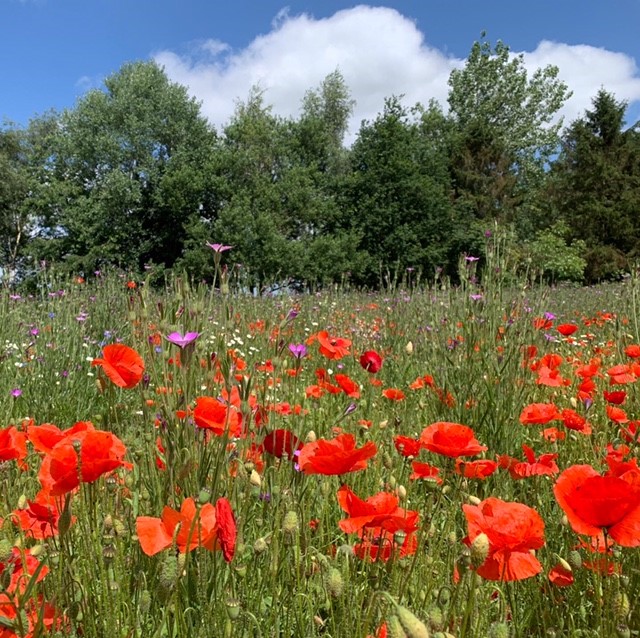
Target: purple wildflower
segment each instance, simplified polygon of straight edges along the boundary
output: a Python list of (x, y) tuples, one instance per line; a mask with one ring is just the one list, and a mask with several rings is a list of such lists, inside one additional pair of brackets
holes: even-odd
[(167, 339), (167, 340), (182, 349), (195, 341), (201, 334), (197, 332), (188, 332), (183, 335), (179, 332), (175, 331), (164, 337)]
[(301, 360), (307, 353), (307, 347), (303, 344), (289, 344), (288, 348), (295, 358)]
[(229, 250), (233, 248), (233, 246), (220, 244), (220, 243), (213, 243), (206, 242), (206, 245), (210, 248), (216, 253), (221, 253)]

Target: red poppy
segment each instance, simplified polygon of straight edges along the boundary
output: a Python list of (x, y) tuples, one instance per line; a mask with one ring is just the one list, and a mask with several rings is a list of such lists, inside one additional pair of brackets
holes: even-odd
[[(22, 509), (17, 509), (12, 512), (14, 522), (23, 530), (28, 537), (39, 540), (52, 537), (58, 535), (58, 523), (60, 515), (60, 500), (41, 492), (34, 501), (29, 500), (26, 507)], [(75, 520), (74, 516), (71, 521)]]
[(320, 345), (319, 352), (328, 359), (333, 360), (338, 360), (349, 354), (349, 349), (351, 345), (351, 341), (345, 338), (330, 336), (327, 331), (322, 331), (317, 333), (316, 337)]
[(103, 358), (93, 360), (92, 366), (101, 366), (106, 375), (116, 386), (127, 389), (135, 387), (141, 380), (145, 369), (144, 362), (141, 356), (133, 349), (125, 345), (119, 344), (113, 344), (103, 347)]
[(640, 345), (636, 344), (631, 344), (626, 347), (624, 351), (625, 355), (631, 358), (640, 358)]
[(278, 458), (282, 458), (286, 455), (290, 460), (294, 460), (294, 453), (302, 447), (302, 442), (292, 433), (286, 429), (276, 429), (267, 434), (263, 440), (262, 445), (263, 449), (269, 454)]
[(572, 585), (574, 582), (573, 572), (569, 566), (559, 562), (550, 571), (548, 577), (550, 582), (558, 587), (566, 587)]
[(560, 471), (555, 461), (559, 455), (556, 454), (542, 454), (537, 460), (533, 449), (523, 443), (522, 448), (527, 461), (520, 461), (514, 458), (506, 456), (500, 457), (500, 467), (504, 468), (508, 470), (512, 478), (517, 479), (522, 479), (539, 475), (555, 475)]
[(561, 324), (556, 326), (556, 328), (561, 335), (565, 336), (569, 336), (573, 334), (578, 330), (578, 326), (574, 324), (567, 323), (565, 324)]
[(625, 402), (627, 394), (625, 390), (613, 391), (610, 392), (605, 390), (603, 393), (605, 399), (608, 403), (616, 405), (621, 405)]
[(557, 501), (566, 514), (570, 524), (575, 532), (591, 536), (598, 536), (605, 530), (612, 539), (622, 546), (633, 547), (640, 546), (640, 472), (628, 471), (619, 476), (601, 475), (590, 465), (575, 465), (566, 469), (558, 478), (554, 487), (554, 493)]
[(240, 435), (242, 418), (240, 413), (236, 408), (211, 397), (204, 396), (196, 398), (196, 406), (193, 412), (193, 415), (196, 426), (210, 431), (219, 436), (223, 435), (225, 430), (229, 432), (229, 436), (236, 437)]
[(210, 503), (197, 507), (193, 498), (187, 498), (183, 502), (179, 511), (167, 506), (163, 508), (161, 518), (141, 516), (136, 519), (136, 531), (142, 550), (146, 555), (151, 556), (171, 547), (174, 543), (180, 553), (187, 553), (200, 546), (212, 551), (218, 547), (222, 549), (225, 560), (229, 562), (232, 558), (235, 550), (236, 526), (230, 506), (226, 499), (219, 499), (215, 506)]
[(561, 418), (566, 428), (579, 432), (585, 435), (591, 435), (592, 430), (590, 425), (585, 418), (572, 409), (563, 409), (561, 413)]
[(348, 514), (348, 518), (341, 520), (338, 525), (346, 533), (357, 533), (366, 528), (377, 528), (393, 534), (400, 530), (409, 533), (415, 531), (418, 525), (419, 515), (417, 511), (406, 510), (398, 506), (399, 501), (396, 495), (388, 492), (381, 492), (363, 501), (344, 484), (337, 492), (338, 502), (342, 510)]
[(81, 421), (75, 423), (72, 427), (62, 430), (55, 425), (50, 423), (46, 423), (39, 425), (30, 425), (27, 429), (27, 437), (35, 449), (42, 454), (46, 454), (50, 452), (57, 443), (66, 438), (71, 438), (80, 433), (90, 430), (95, 430), (94, 425), (88, 421)]
[(113, 434), (109, 432), (97, 430), (88, 430), (83, 432), (79, 432), (58, 442), (44, 458), (39, 473), (39, 479), (45, 491), (52, 496), (59, 496), (77, 488), (81, 482), (88, 483), (94, 482), (103, 475), (121, 467), (132, 468), (131, 464), (124, 461), (126, 449), (122, 441)]
[(546, 366), (540, 366), (537, 371), (538, 377), (536, 381), (537, 385), (544, 385), (548, 387), (561, 387), (570, 385), (570, 380), (563, 378), (558, 369), (552, 369)]
[(524, 425), (535, 424), (545, 424), (560, 417), (557, 407), (552, 403), (533, 403), (524, 407), (519, 418), (520, 422)]
[(370, 350), (364, 352), (360, 357), (359, 362), (363, 369), (372, 374), (376, 374), (381, 369), (383, 361), (381, 356), (375, 351)]
[(26, 440), (26, 436), (24, 432), (20, 431), (14, 425), (0, 430), (0, 461), (3, 462), (15, 459), (20, 467), (26, 468), (26, 464), (24, 460), (27, 455)]
[(359, 385), (346, 375), (342, 374), (335, 374), (334, 377), (335, 382), (342, 390), (348, 397), (356, 399), (360, 397), (360, 389)]
[(306, 444), (300, 449), (298, 457), (298, 465), (301, 471), (308, 474), (340, 475), (361, 470), (366, 468), (368, 459), (374, 456), (378, 450), (374, 442), (369, 442), (360, 448), (356, 448), (356, 440), (352, 434), (340, 434), (334, 439), (329, 441), (321, 439)]
[(430, 464), (416, 461), (412, 461), (412, 467), (413, 471), (410, 476), (410, 480), (418, 480), (423, 479), (432, 480), (439, 485), (444, 481), (439, 477), (440, 469), (431, 465)]
[(374, 528), (366, 530), (361, 541), (355, 544), (353, 549), (356, 556), (361, 559), (374, 562), (379, 561), (387, 562), (391, 558), (401, 558), (415, 554), (417, 550), (417, 539), (415, 533), (403, 534), (395, 534)]
[(382, 395), (386, 398), (391, 401), (401, 401), (406, 398), (404, 393), (402, 390), (395, 388), (388, 388), (382, 391)]
[(622, 385), (636, 382), (637, 377), (629, 365), (621, 364), (608, 369), (606, 374), (610, 377), (609, 385)]
[(394, 437), (394, 446), (399, 453), (405, 457), (417, 457), (422, 447), (422, 445), (420, 441), (410, 437), (402, 435), (398, 435)]
[(476, 438), (472, 429), (467, 426), (456, 423), (446, 422), (436, 422), (426, 427), (422, 432), (420, 437), (420, 441), (423, 447), (432, 452), (449, 457), (468, 456), (474, 456), (487, 449), (487, 447), (480, 445)]
[(625, 411), (621, 408), (616, 407), (612, 405), (606, 405), (605, 409), (608, 417), (610, 419), (616, 423), (621, 424), (629, 423), (629, 419)]
[(520, 503), (506, 502), (492, 496), (476, 506), (466, 504), (462, 506), (467, 521), (469, 533), (465, 542), (471, 544), (480, 534), (485, 534), (489, 542), (489, 548), (486, 560), (476, 571), (483, 578), (496, 581), (517, 581), (537, 575), (543, 568), (531, 551), (541, 548), (544, 544), (544, 521), (534, 509)]
[(466, 461), (461, 458), (457, 458), (455, 462), (455, 472), (467, 478), (478, 479), (484, 479), (493, 474), (497, 470), (498, 465), (495, 461), (487, 459), (482, 459), (474, 461)]

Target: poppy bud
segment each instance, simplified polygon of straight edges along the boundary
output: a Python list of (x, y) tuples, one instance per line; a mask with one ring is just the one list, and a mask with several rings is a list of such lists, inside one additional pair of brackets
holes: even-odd
[(311, 443), (316, 441), (317, 440), (317, 436), (315, 432), (316, 431), (310, 430), (307, 435), (305, 439), (306, 444), (307, 443)]
[(140, 594), (139, 601), (139, 605), (138, 607), (140, 616), (144, 616), (149, 610), (151, 603), (151, 595), (148, 590), (144, 589)]
[(397, 615), (393, 615), (388, 619), (386, 623), (387, 627), (387, 634), (388, 638), (407, 638), (407, 635), (404, 630)]
[(407, 638), (429, 638), (429, 633), (425, 624), (421, 621), (408, 609), (399, 605), (396, 608), (396, 612)]
[(502, 622), (494, 622), (489, 628), (488, 634), (488, 638), (509, 638), (509, 628), (507, 624)]
[(613, 601), (612, 607), (616, 620), (620, 621), (624, 621), (628, 617), (630, 610), (630, 602), (628, 597), (626, 593), (622, 592), (618, 592), (614, 598)]
[(267, 542), (265, 538), (261, 537), (262, 538), (259, 538), (254, 542), (253, 549), (256, 554), (258, 554), (262, 553), (267, 550), (268, 546)]
[(410, 341), (406, 344), (405, 349), (405, 351), (407, 355), (412, 355), (414, 351), (414, 347), (412, 341)]
[(261, 478), (258, 472), (255, 469), (251, 471), (251, 472), (249, 480), (250, 484), (254, 487), (260, 488), (261, 486)]
[(326, 573), (324, 579), (325, 588), (332, 598), (340, 598), (344, 588), (344, 583), (342, 575), (340, 571), (334, 567), (331, 567)]
[(573, 550), (569, 552), (567, 561), (572, 570), (576, 570), (582, 568), (582, 557), (578, 550)]
[(444, 624), (444, 617), (441, 608), (436, 606), (432, 606), (428, 612), (428, 623), (431, 630), (436, 631), (440, 631)]
[(23, 494), (19, 497), (18, 501), (17, 508), (21, 510), (26, 508), (27, 506), (27, 498), (25, 494)]
[(0, 539), (0, 563), (7, 563), (13, 554), (13, 544), (7, 539)]
[(299, 529), (299, 520), (297, 512), (290, 510), (286, 512), (284, 517), (282, 526), (282, 530), (285, 536), (292, 537), (298, 533)]
[(176, 555), (172, 554), (167, 554), (162, 562), (160, 566), (158, 577), (159, 585), (164, 592), (168, 592), (172, 590), (177, 581), (178, 575), (178, 560)]
[(475, 538), (471, 544), (470, 549), (471, 564), (473, 568), (477, 569), (485, 562), (488, 556), (490, 548), (490, 544), (488, 536), (484, 533), (481, 533)]

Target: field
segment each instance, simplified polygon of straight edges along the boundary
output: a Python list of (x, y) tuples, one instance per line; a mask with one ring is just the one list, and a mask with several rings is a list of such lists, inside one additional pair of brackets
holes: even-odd
[(596, 288), (538, 288), (487, 280), (481, 289), (471, 275), (455, 288), (442, 281), (430, 288), (395, 287), (370, 295), (333, 291), (304, 296), (247, 297), (174, 278), (159, 291), (114, 272), (60, 282), (44, 269), (32, 294), (1, 291), (0, 399), (4, 416), (1, 444), (0, 636), (165, 637), (425, 637), (638, 636), (640, 618), (640, 473), (637, 463), (640, 428), (637, 383), (640, 373), (636, 279)]

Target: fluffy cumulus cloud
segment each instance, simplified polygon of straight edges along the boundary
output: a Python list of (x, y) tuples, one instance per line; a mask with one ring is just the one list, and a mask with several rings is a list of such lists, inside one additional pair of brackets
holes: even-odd
[[(354, 137), (362, 120), (372, 120), (382, 110), (385, 97), (402, 94), (404, 103), (410, 106), (418, 102), (426, 105), (432, 97), (446, 107), (447, 80), (452, 69), (461, 67), (465, 61), (447, 55), (428, 44), (414, 22), (391, 8), (359, 6), (351, 9), (340, 11), (325, 19), (316, 19), (308, 15), (289, 16), (286, 12), (276, 15), (270, 32), (256, 38), (243, 50), (234, 50), (226, 43), (214, 39), (199, 43), (187, 56), (168, 51), (157, 52), (154, 57), (171, 79), (188, 87), (192, 95), (202, 102), (203, 112), (218, 129), (230, 119), (238, 100), (246, 100), (252, 87), (257, 86), (263, 91), (266, 103), (272, 105), (275, 114), (297, 117), (304, 92), (318, 86), (327, 75), (337, 69), (342, 73), (356, 103), (350, 126), (350, 139)], [(640, 101), (640, 76), (633, 60), (626, 55), (588, 46), (575, 46), (544, 41), (533, 52), (523, 52), (528, 69), (551, 64), (559, 66), (561, 76), (573, 91), (573, 96), (562, 111), (568, 122), (579, 116), (590, 106), (592, 98), (601, 86), (630, 102)]]

